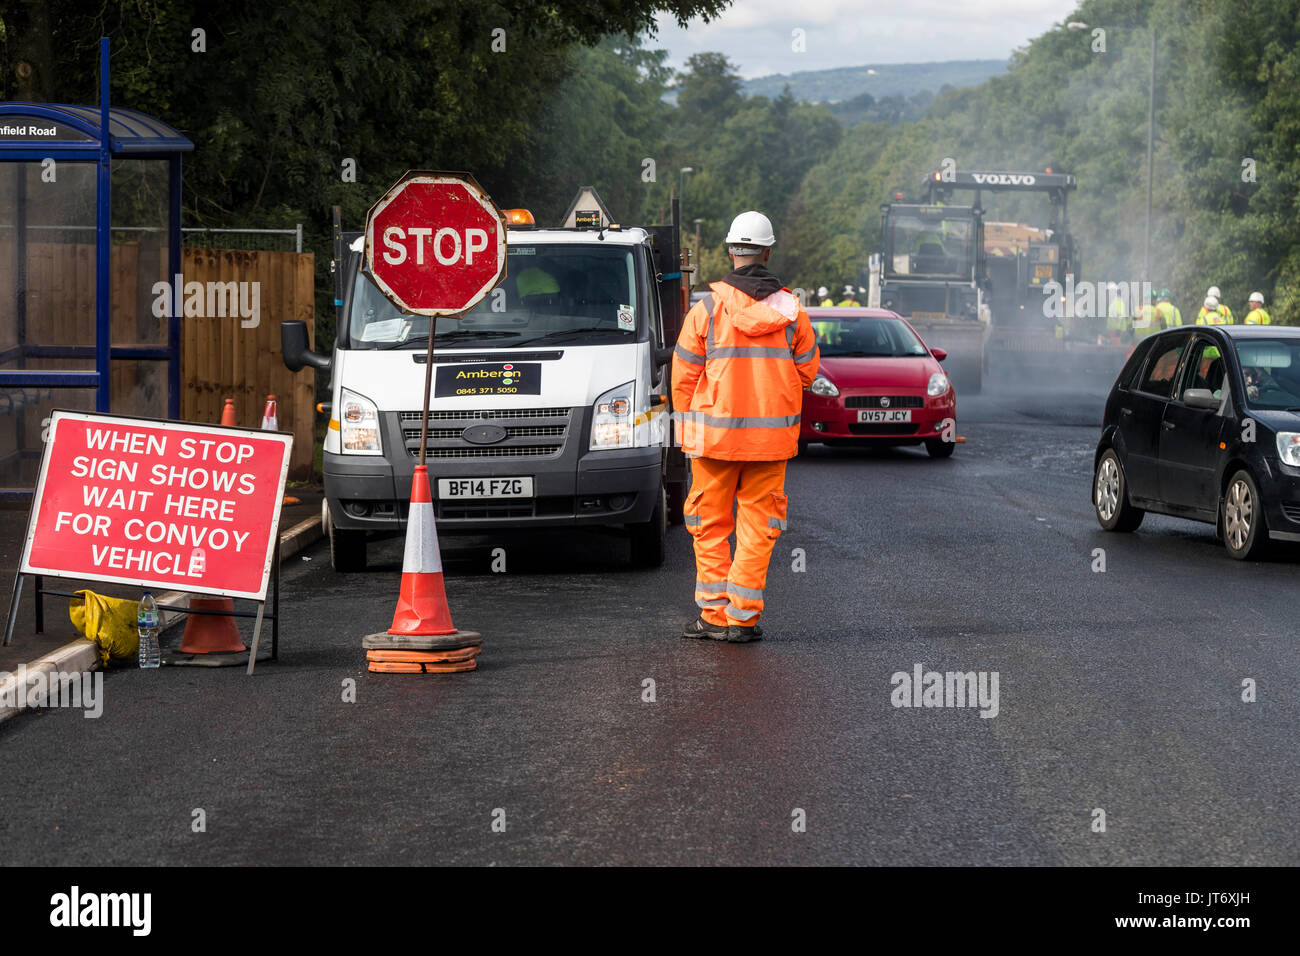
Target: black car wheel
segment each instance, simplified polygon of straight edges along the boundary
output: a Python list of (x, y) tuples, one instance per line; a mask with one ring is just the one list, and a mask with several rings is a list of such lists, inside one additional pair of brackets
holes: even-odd
[(1134, 507), (1129, 501), (1122, 467), (1115, 449), (1107, 449), (1098, 462), (1095, 474), (1093, 501), (1098, 522), (1105, 531), (1131, 532), (1141, 524), (1145, 514), (1144, 510)]
[(955, 442), (941, 439), (925, 440), (925, 448), (930, 457), (937, 458), (946, 458), (951, 457), (955, 450)]
[(1250, 473), (1240, 469), (1230, 479), (1223, 500), (1220, 519), (1225, 547), (1232, 558), (1239, 560), (1252, 560), (1261, 557), (1267, 549), (1269, 537), (1258, 487)]

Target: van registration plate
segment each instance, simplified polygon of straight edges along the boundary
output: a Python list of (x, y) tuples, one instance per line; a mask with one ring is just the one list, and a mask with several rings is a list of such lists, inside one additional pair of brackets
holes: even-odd
[(438, 498), (443, 499), (525, 498), (534, 497), (533, 477), (481, 477), (475, 478), (438, 479)]

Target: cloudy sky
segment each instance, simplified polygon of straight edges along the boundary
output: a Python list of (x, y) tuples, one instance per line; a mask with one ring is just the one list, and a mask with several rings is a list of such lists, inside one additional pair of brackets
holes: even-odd
[[(731, 8), (708, 25), (696, 19), (683, 31), (670, 16), (660, 16), (657, 44), (670, 50), (670, 64), (678, 68), (692, 52), (723, 51), (746, 77), (876, 63), (919, 62), (964, 59), (1006, 59), (1015, 48), (1067, 18), (1078, 7), (1078, 0), (892, 0), (735, 0)], [(803, 29), (806, 49), (803, 53), (792, 50), (794, 29)]]

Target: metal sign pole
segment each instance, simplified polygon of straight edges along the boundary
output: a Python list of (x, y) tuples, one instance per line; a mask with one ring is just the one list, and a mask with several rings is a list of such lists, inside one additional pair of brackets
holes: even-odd
[[(430, 316), (430, 325), (426, 355), (426, 371), (424, 385), (420, 440), (419, 465), (426, 465), (426, 452), (428, 425), (428, 417), (430, 413), (432, 383), (433, 377), (435, 335), (436, 323), (439, 316)], [(461, 312), (454, 315), (457, 320), (462, 319), (465, 313)]]
[(418, 465), (423, 466), (426, 462), (426, 453), (428, 421), (430, 410), (435, 332), (436, 328), (437, 316), (429, 316), (430, 323), (426, 354), (426, 371), (424, 383), (423, 398)]

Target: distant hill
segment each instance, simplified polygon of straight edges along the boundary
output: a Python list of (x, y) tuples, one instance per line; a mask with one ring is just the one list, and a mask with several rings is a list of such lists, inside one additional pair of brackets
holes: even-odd
[(745, 95), (778, 96), (787, 83), (797, 100), (835, 104), (868, 94), (876, 101), (893, 95), (909, 99), (921, 91), (936, 94), (946, 85), (958, 88), (977, 85), (993, 76), (1006, 72), (1007, 60), (972, 60), (919, 63), (881, 64), (771, 75), (744, 81), (742, 89)]

